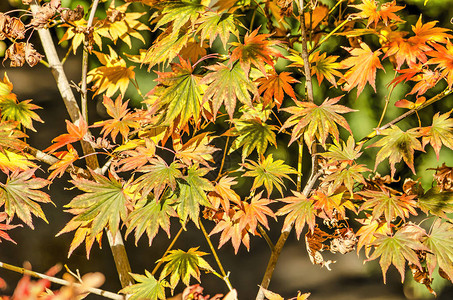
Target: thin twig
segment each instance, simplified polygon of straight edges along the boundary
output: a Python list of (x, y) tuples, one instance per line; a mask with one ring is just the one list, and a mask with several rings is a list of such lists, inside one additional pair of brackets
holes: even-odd
[(260, 233), (263, 237), (267, 243), (271, 251), (273, 251), (275, 246), (268, 235), (267, 234), (265, 230), (262, 226), (262, 225), (258, 223), (257, 226), (258, 229)]
[(408, 117), (426, 107), (436, 102), (453, 93), (453, 88), (451, 88), (447, 87), (445, 90), (433, 97), (429, 99), (425, 102), (419, 106), (413, 109), (412, 109), (401, 115), (389, 122), (379, 128), (377, 128), (372, 132), (360, 140), (357, 144), (357, 145), (361, 145), (380, 134), (382, 131), (388, 128), (404, 119)]
[[(88, 50), (89, 41), (85, 40), (84, 42), (82, 62), (82, 67), (81, 90), (81, 99), (82, 115), (84, 119), (88, 122), (87, 103), (87, 83), (88, 63), (88, 59), (89, 55)], [(88, 21), (87, 20), (86, 30), (91, 30), (94, 18), (99, 1), (100, 0), (94, 0), (93, 2)]]
[[(162, 257), (162, 258), (166, 256), (167, 254), (172, 248), (181, 234), (184, 229), (182, 226), (176, 235), (173, 239), (169, 246), (167, 248)], [(152, 271), (151, 274), (154, 276), (157, 271), (162, 264), (163, 264), (163, 260), (161, 259)]]
[(84, 286), (84, 285), (77, 283), (70, 282), (66, 280), (47, 275), (19, 267), (12, 265), (6, 263), (0, 262), (0, 267), (8, 270), (16, 272), (22, 274), (46, 280), (60, 285), (69, 286), (73, 286), (82, 290), (86, 292), (102, 296), (106, 298), (113, 299), (122, 300), (126, 299), (126, 297), (115, 293), (96, 288)]

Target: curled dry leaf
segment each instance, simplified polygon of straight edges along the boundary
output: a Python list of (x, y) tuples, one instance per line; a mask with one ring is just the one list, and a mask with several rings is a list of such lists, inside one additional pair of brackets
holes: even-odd
[(9, 57), (10, 61), (10, 67), (22, 67), (25, 62), (25, 46), (26, 44), (22, 42), (18, 43), (14, 43), (7, 49), (5, 53), (5, 57), (3, 60), (4, 63)]
[(84, 15), (84, 10), (83, 6), (79, 5), (76, 5), (78, 6), (74, 9), (73, 10), (69, 9), (62, 10), (60, 14), (62, 19), (66, 22), (74, 22), (82, 19)]
[(0, 40), (7, 38), (15, 40), (18, 39), (23, 39), (25, 36), (25, 27), (23, 23), (19, 19), (15, 17), (11, 17), (2, 13), (0, 13)]
[(28, 42), (25, 46), (25, 58), (26, 62), (30, 65), (28, 66), (32, 67), (34, 66), (44, 57), (34, 49), (33, 44), (29, 43)]
[(53, 18), (57, 11), (57, 4), (54, 2), (49, 2), (40, 7), (39, 7), (37, 12), (33, 14), (33, 18), (30, 23), (30, 25), (37, 29), (41, 29), (45, 27), (49, 20)]
[(451, 167), (446, 166), (443, 162), (442, 166), (435, 169), (428, 169), (431, 170), (435, 170), (436, 172), (433, 176), (437, 183), (438, 187), (440, 187), (440, 192), (447, 191), (453, 191), (453, 168)]

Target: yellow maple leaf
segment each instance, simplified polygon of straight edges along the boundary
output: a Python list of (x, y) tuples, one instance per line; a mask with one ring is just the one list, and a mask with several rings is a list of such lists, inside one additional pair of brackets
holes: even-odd
[(109, 46), (110, 55), (95, 51), (94, 52), (103, 66), (94, 69), (89, 72), (87, 79), (88, 83), (94, 82), (93, 88), (97, 89), (94, 96), (102, 93), (106, 90), (106, 96), (109, 97), (113, 96), (119, 89), (122, 95), (124, 95), (129, 84), (129, 81), (135, 79), (134, 66), (127, 67), (124, 59), (122, 58)]

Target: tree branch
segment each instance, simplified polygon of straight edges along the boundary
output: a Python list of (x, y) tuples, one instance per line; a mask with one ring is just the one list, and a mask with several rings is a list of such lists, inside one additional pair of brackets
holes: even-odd
[(69, 286), (73, 286), (79, 288), (84, 291), (111, 299), (122, 300), (126, 299), (125, 296), (120, 295), (115, 293), (92, 287), (88, 287), (78, 283), (70, 282), (66, 280), (51, 276), (40, 273), (8, 264), (0, 262), (0, 267), (8, 270), (16, 272), (22, 274), (46, 280), (60, 285)]
[[(52, 73), (55, 79), (61, 96), (71, 119), (73, 123), (78, 124), (82, 116), (80, 110), (65, 73), (61, 62), (59, 58), (51, 35), (49, 29), (43, 28), (37, 30)], [(109, 242), (115, 241), (115, 243), (111, 243), (110, 246), (115, 262), (122, 287), (125, 287), (133, 283), (133, 279), (130, 275), (131, 270), (122, 239), (120, 234), (113, 238), (109, 238)], [(93, 147), (87, 142), (81, 140), (81, 145), (86, 158), (87, 166), (91, 169), (97, 171), (99, 168), (99, 163), (96, 155), (89, 155), (95, 153)], [(30, 5), (33, 15), (39, 14), (40, 6), (36, 0), (32, 3)]]

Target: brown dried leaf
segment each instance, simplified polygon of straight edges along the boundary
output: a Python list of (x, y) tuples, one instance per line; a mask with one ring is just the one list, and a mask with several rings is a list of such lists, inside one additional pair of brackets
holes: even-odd
[(5, 57), (3, 60), (4, 63), (9, 57), (10, 61), (10, 67), (22, 67), (25, 62), (25, 46), (26, 44), (22, 42), (18, 43), (14, 43), (7, 49), (5, 53)]
[(25, 44), (25, 59), (26, 61), (29, 65), (31, 67), (35, 66), (44, 56), (39, 53), (33, 48), (33, 44), (29, 43)]
[(66, 22), (74, 22), (79, 20), (83, 18), (84, 14), (84, 10), (83, 6), (79, 5), (76, 5), (78, 6), (74, 9), (73, 10), (69, 9), (62, 10), (60, 14), (62, 19)]

